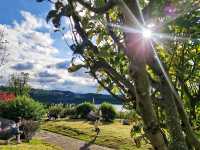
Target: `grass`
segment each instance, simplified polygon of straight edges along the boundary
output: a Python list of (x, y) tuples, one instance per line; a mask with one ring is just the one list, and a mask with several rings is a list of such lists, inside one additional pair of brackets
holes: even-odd
[[(116, 149), (123, 150), (145, 150), (149, 148), (149, 145), (143, 145), (140, 149), (135, 146), (132, 139), (130, 137), (130, 132), (131, 126), (126, 125), (122, 125), (119, 121), (115, 121), (114, 123), (100, 125), (101, 132), (100, 133), (95, 142), (95, 144), (96, 144)], [(42, 126), (42, 129), (45, 130), (57, 133), (88, 142), (93, 140), (96, 134), (94, 131), (94, 127), (92, 123), (82, 120), (77, 120), (67, 119), (65, 120), (49, 121), (44, 123)]]
[(17, 144), (13, 143), (8, 145), (0, 145), (0, 150), (62, 150), (62, 149), (58, 147), (47, 143), (37, 139), (34, 139), (28, 143)]

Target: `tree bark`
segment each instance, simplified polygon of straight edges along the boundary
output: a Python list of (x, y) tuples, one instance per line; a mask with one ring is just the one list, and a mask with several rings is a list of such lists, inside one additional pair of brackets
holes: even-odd
[(139, 110), (143, 120), (145, 128), (144, 128), (146, 133), (148, 136), (148, 138), (150, 141), (155, 150), (167, 150), (167, 147), (165, 143), (157, 120), (155, 112), (153, 108), (152, 101), (150, 97), (150, 92), (149, 94), (150, 88), (148, 78), (147, 76), (145, 63), (140, 60), (135, 59), (135, 60), (131, 62), (130, 67), (130, 74), (134, 79), (136, 87), (136, 98), (139, 108)]
[[(139, 51), (141, 50), (137, 50), (132, 42), (134, 42), (132, 38), (133, 37), (137, 38), (137, 34), (127, 33), (125, 33), (125, 42), (127, 47), (127, 51), (125, 52), (127, 55), (130, 61), (129, 69), (130, 71), (130, 76), (134, 79), (135, 83), (136, 96), (136, 100), (138, 104), (140, 114), (142, 117), (144, 124), (144, 129), (147, 136), (155, 150), (167, 150), (167, 147), (156, 117), (155, 110), (154, 112), (152, 101), (150, 95), (150, 85), (148, 77), (146, 70), (146, 63), (145, 56)], [(135, 0), (125, 0), (126, 6), (123, 4), (125, 3), (120, 0), (119, 1), (119, 6), (124, 16), (124, 25), (130, 26), (137, 25), (139, 24), (134, 20), (129, 11), (133, 11), (131, 12), (138, 14), (135, 16), (138, 16), (139, 12), (138, 13), (139, 9), (135, 4), (138, 2)]]
[(178, 111), (184, 126), (183, 125), (183, 129), (187, 137), (188, 141), (195, 149), (196, 150), (200, 150), (200, 142), (194, 133), (190, 125), (188, 117), (184, 109), (184, 107), (181, 101), (179, 100), (181, 99), (176, 98), (175, 100)]
[(169, 131), (171, 137), (171, 141), (169, 145), (169, 149), (176, 150), (186, 150), (188, 149), (186, 143), (182, 130), (181, 123), (180, 125), (180, 120), (178, 114), (178, 113), (174, 99), (174, 97), (168, 85), (165, 80), (166, 79), (161, 79), (161, 93), (163, 97), (163, 103), (166, 114), (166, 121)]

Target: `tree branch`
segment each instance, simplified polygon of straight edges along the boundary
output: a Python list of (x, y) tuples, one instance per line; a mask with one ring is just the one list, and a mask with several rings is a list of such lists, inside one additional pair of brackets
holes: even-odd
[(92, 11), (99, 14), (104, 14), (105, 13), (114, 6), (115, 6), (116, 2), (114, 0), (110, 0), (103, 6), (99, 8), (95, 7), (93, 7), (90, 3), (86, 2), (83, 0), (74, 0), (76, 1), (81, 4), (81, 5), (85, 7), (91, 11)]
[[(125, 89), (124, 85), (126, 85), (127, 89), (129, 89), (130, 93), (132, 93), (132, 96), (134, 99), (135, 95), (135, 89), (133, 85), (128, 81), (124, 78), (117, 72), (103, 59), (100, 60), (102, 61), (98, 61), (98, 62), (94, 60), (92, 60), (95, 64), (97, 68), (101, 68), (105, 69), (107, 73), (111, 75), (112, 79), (116, 79), (115, 78), (118, 80), (115, 80), (116, 84), (121, 85), (119, 86), (123, 89)], [(87, 41), (87, 45), (94, 53), (98, 54), (99, 52), (97, 46), (94, 45), (88, 38), (87, 34), (83, 28), (81, 27), (80, 20), (76, 13), (74, 12), (72, 12), (72, 17), (74, 21), (75, 27), (75, 28), (83, 40), (83, 41)], [(73, 8), (72, 4), (71, 5)]]
[(146, 21), (148, 19), (151, 18), (151, 12), (152, 12), (155, 1), (156, 0), (150, 0), (148, 5), (147, 6), (143, 8), (142, 12)]
[(90, 72), (92, 75), (102, 87), (108, 91), (112, 96), (119, 100), (123, 100), (125, 103), (126, 99), (122, 96), (120, 98), (120, 96), (113, 93), (109, 87), (105, 86), (101, 80), (98, 80), (100, 79), (96, 76), (95, 72), (92, 71)]

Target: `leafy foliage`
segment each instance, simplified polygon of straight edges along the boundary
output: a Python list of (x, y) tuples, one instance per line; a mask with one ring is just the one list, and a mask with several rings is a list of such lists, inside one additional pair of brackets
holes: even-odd
[(20, 130), (24, 132), (23, 133), (21, 136), (22, 139), (24, 139), (29, 142), (31, 139), (32, 141), (32, 139), (36, 132), (39, 128), (40, 127), (40, 123), (38, 121), (28, 120), (23, 120), (23, 121), (21, 125)]
[(112, 104), (105, 102), (103, 103), (102, 103), (99, 109), (100, 110), (102, 114), (102, 119), (103, 117), (104, 121), (112, 122), (116, 117), (117, 115), (117, 113), (115, 109)]
[(68, 105), (64, 105), (60, 115), (61, 118), (64, 118), (72, 116), (76, 114), (76, 105), (70, 104), (66, 104)]
[(141, 120), (141, 119), (137, 113), (135, 112), (137, 111), (132, 110), (128, 110), (123, 112), (118, 112), (117, 115), (118, 118), (123, 119), (127, 119), (130, 123), (137, 122), (140, 120)]
[(24, 119), (41, 120), (45, 113), (45, 110), (42, 104), (36, 101), (29, 97), (23, 96), (19, 96), (13, 101), (8, 102), (4, 103), (1, 103), (0, 106), (0, 115), (1, 117), (13, 120), (15, 120), (19, 117), (22, 117)]
[(55, 104), (51, 105), (48, 109), (48, 117), (49, 119), (53, 118), (56, 119), (60, 117), (62, 113), (63, 109), (63, 104)]
[(90, 112), (91, 111), (95, 111), (95, 109), (96, 109), (94, 104), (86, 102), (83, 103), (78, 105), (76, 109), (76, 115), (81, 118), (87, 119), (87, 117)]
[[(73, 22), (72, 28), (75, 39), (70, 47), (75, 54), (72, 63), (75, 58), (83, 58), (83, 61), (90, 74), (96, 79), (100, 86), (99, 90), (105, 88), (108, 92), (116, 97), (121, 97), (129, 105), (133, 108), (139, 107), (138, 111), (143, 118), (146, 126), (149, 126), (149, 118), (155, 118), (150, 120), (157, 120), (154, 114), (157, 110), (157, 116), (159, 121), (167, 123), (172, 139), (171, 143), (175, 143), (180, 140), (183, 143), (182, 147), (187, 147), (183, 137), (182, 130), (186, 133), (189, 138), (193, 135), (192, 130), (188, 121), (187, 116), (181, 103), (181, 97), (185, 105), (190, 112), (190, 120), (196, 119), (196, 107), (198, 106), (200, 94), (199, 75), (199, 26), (199, 10), (195, 5), (199, 6), (199, 0), (179, 1), (161, 1), (157, 0), (153, 1), (139, 1), (142, 7), (138, 8), (137, 1), (118, 1), (115, 6), (105, 9), (108, 5), (110, 1), (106, 3), (100, 0), (90, 1), (92, 2), (76, 1), (68, 1), (67, 5), (54, 4), (57, 11), (57, 22), (53, 21), (54, 16), (52, 16), (52, 22), (56, 28), (60, 28), (60, 18), (70, 16), (70, 21)], [(134, 39), (138, 39), (138, 34), (121, 30), (121, 25), (131, 25), (130, 29), (134, 26), (134, 30), (138, 28), (133, 18), (129, 19), (132, 14), (137, 18), (139, 23), (143, 24), (141, 14), (146, 18), (155, 23), (157, 27), (155, 32), (166, 32), (167, 36), (154, 37), (162, 44), (154, 42), (155, 50), (160, 59), (159, 61), (151, 51), (152, 47), (144, 49), (140, 47), (143, 43), (134, 44)], [(163, 64), (163, 67), (171, 80), (173, 86), (169, 87), (169, 84), (171, 84), (161, 68), (160, 64)], [(195, 147), (199, 147), (200, 143), (194, 135), (190, 140), (192, 144), (196, 140)], [(123, 3), (132, 11), (124, 11)], [(159, 122), (155, 121), (152, 127), (152, 132)], [(77, 9), (77, 3), (82, 3), (83, 8)], [(185, 124), (185, 128), (181, 128), (180, 123), (182, 120)], [(144, 54), (137, 57), (137, 49)], [(151, 109), (152, 115), (141, 115), (143, 113), (150, 112)], [(164, 111), (166, 114), (166, 118), (159, 116)], [(146, 105), (153, 102), (155, 107), (151, 105), (144, 107), (141, 105)], [(145, 97), (150, 102), (141, 103)], [(178, 149), (179, 144), (174, 144), (174, 149)], [(67, 6), (69, 14), (64, 11)], [(120, 28), (116, 28), (111, 25), (120, 26)], [(138, 101), (138, 105), (136, 105), (136, 94)], [(173, 130), (175, 124), (177, 131)], [(100, 12), (98, 9), (104, 7)], [(79, 14), (84, 11), (83, 15)], [(174, 111), (173, 115), (169, 114)], [(170, 38), (167, 34), (171, 34)], [(165, 86), (168, 91), (166, 93)], [(162, 141), (162, 136), (159, 137)], [(130, 70), (128, 67), (130, 63)], [(129, 46), (133, 44), (131, 48)], [(177, 137), (179, 140), (175, 140)]]
[(22, 72), (19, 74), (13, 74), (11, 75), (9, 80), (8, 83), (8, 91), (11, 92), (15, 93), (16, 95), (23, 96), (28, 96), (30, 91), (30, 86), (28, 84), (29, 78), (29, 74), (27, 73)]

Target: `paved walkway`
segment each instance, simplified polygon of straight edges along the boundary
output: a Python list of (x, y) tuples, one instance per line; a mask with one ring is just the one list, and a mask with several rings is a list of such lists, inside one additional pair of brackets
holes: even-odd
[(80, 140), (75, 139), (65, 136), (46, 131), (39, 131), (41, 132), (37, 133), (36, 137), (41, 139), (45, 141), (46, 142), (56, 145), (64, 149), (65, 150), (113, 150), (109, 148), (107, 148), (93, 144), (91, 144), (92, 142), (91, 140), (91, 143), (87, 143)]

